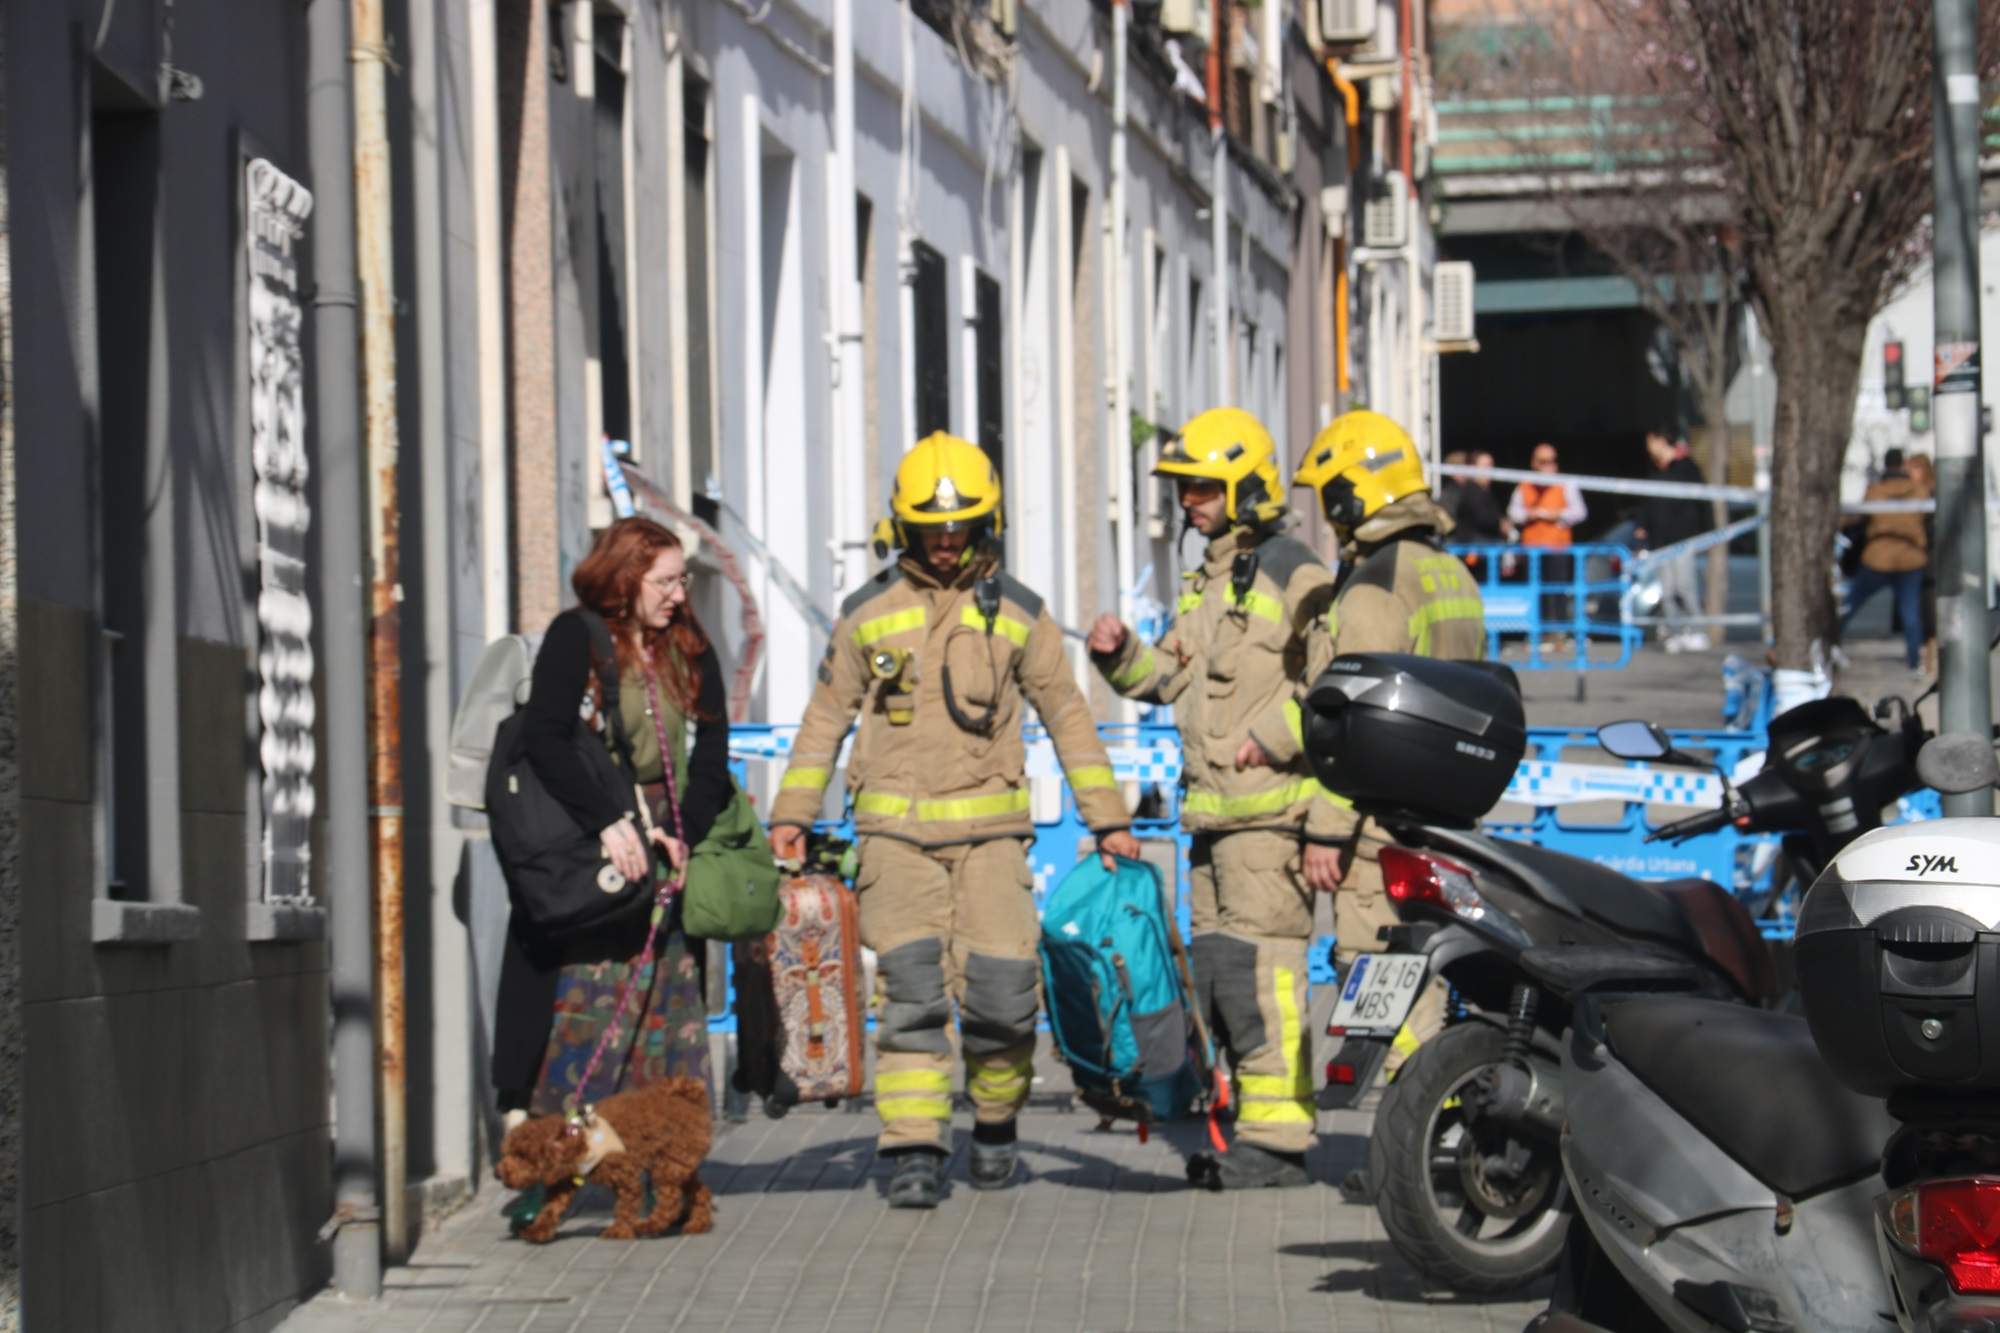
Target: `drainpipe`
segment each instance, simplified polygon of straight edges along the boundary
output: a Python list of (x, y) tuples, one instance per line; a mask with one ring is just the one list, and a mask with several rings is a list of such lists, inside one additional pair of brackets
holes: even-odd
[(1423, 347), (1422, 286), (1418, 270), (1420, 249), (1417, 222), (1417, 184), (1413, 175), (1414, 61), (1413, 0), (1400, 0), (1398, 34), (1401, 92), (1399, 123), (1398, 163), (1405, 183), (1407, 216), (1403, 264), (1405, 287), (1406, 383), (1405, 424), (1426, 457), (1426, 465), (1435, 476), (1436, 443), (1434, 434), (1424, 428), (1422, 417)]
[[(1118, 509), (1118, 539), (1115, 552), (1120, 618), (1129, 624), (1136, 563), (1135, 509), (1129, 379), (1131, 348), (1129, 276), (1126, 243), (1128, 195), (1127, 136), (1127, 75), (1130, 10), (1129, 0), (1113, 0), (1113, 94), (1110, 169), (1110, 211), (1113, 317), (1108, 326), (1115, 341), (1111, 403), (1110, 453), (1116, 470), (1115, 492)], [(1131, 715), (1129, 703), (1120, 710)]]
[(365, 491), (360, 465), (353, 189), (348, 173), (353, 156), (348, 0), (313, 0), (309, 14), (308, 132), (318, 215), (313, 235), (314, 421), (326, 522), (321, 524), (321, 646), (326, 709), (327, 895), (329, 900), (334, 1082), (333, 1278), (336, 1290), (349, 1300), (374, 1300), (381, 1291), (381, 1233), (374, 1172), (377, 1152), (370, 888), (365, 856), (367, 787), (364, 614), (359, 594), (363, 573), (358, 537)]
[(1228, 278), (1228, 145), (1222, 105), (1222, 56), (1227, 22), (1223, 0), (1211, 0), (1212, 26), (1206, 67), (1209, 120), (1212, 142), (1211, 225), (1215, 389), (1213, 405), (1235, 402), (1230, 379), (1232, 321), (1230, 317)]
[(375, 881), (375, 957), (382, 1137), (381, 1152), (384, 1247), (390, 1262), (401, 1262), (408, 1250), (403, 900), (403, 801), (401, 767), (400, 555), (392, 201), (386, 117), (384, 0), (353, 0), (354, 154), (358, 271), (360, 285), (369, 526), (369, 796)]
[(1398, 41), (1401, 85), (1398, 162), (1406, 183), (1414, 196), (1413, 165), (1413, 116), (1412, 97), (1413, 85), (1412, 0), (1399, 0)]
[(856, 264), (854, 164), (854, 77), (852, 0), (832, 0), (833, 147), (827, 161), (828, 225), (831, 332), (831, 451), (832, 529), (827, 542), (836, 594), (861, 580), (848, 577), (849, 548), (844, 538), (860, 529), (849, 512), (863, 467), (862, 377), (859, 317), (853, 273)]
[[(1335, 322), (1336, 383), (1340, 410), (1344, 410), (1351, 385), (1349, 358), (1350, 323), (1347, 260), (1348, 244), (1344, 218), (1341, 233), (1336, 243), (1335, 264), (1336, 287), (1334, 316)], [(1326, 67), (1344, 102), (1349, 190), (1353, 188), (1360, 161), (1360, 116), (1358, 87), (1343, 74), (1338, 59), (1328, 57)]]

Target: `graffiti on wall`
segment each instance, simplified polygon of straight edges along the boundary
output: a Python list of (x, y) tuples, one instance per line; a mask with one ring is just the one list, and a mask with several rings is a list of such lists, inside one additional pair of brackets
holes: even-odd
[(245, 163), (250, 442), (259, 563), (258, 624), (262, 895), (268, 902), (301, 904), (312, 901), (311, 826), (316, 807), (314, 660), (311, 641), (312, 615), (306, 580), (311, 511), (307, 496), (309, 465), (303, 399), (302, 324), (297, 246), (312, 206), (311, 192), (260, 156)]

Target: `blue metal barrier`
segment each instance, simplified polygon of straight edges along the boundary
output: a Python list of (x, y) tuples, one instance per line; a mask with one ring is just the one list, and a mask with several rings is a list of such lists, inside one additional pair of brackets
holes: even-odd
[[(1530, 729), (1528, 750), (1501, 804), (1528, 808), (1526, 815), (1505, 812), (1483, 822), (1485, 832), (1593, 860), (1639, 879), (1707, 878), (1762, 906), (1759, 924), (1768, 936), (1790, 936), (1797, 894), (1774, 882), (1779, 838), (1727, 827), (1680, 844), (1646, 843), (1646, 835), (1661, 825), (1721, 802), (1722, 784), (1713, 774), (1618, 763), (1602, 755), (1592, 731), (1578, 728)], [(1189, 837), (1180, 826), (1182, 753), (1177, 730), (1169, 724), (1102, 724), (1099, 729), (1118, 779), (1137, 791), (1133, 832), (1175, 881), (1178, 928), (1189, 935)], [(1034, 835), (1030, 852), (1037, 904), (1092, 843), (1044, 730), (1030, 726), (1025, 733)], [(1668, 733), (1677, 749), (1708, 757), (1734, 778), (1747, 777), (1764, 745), (1762, 731), (1684, 730)], [(797, 727), (738, 723), (730, 733), (731, 771), (747, 788), (751, 762), (784, 763)], [(1325, 986), (1334, 982), (1330, 935), (1315, 936), (1309, 951), (1310, 983)], [(1924, 791), (1902, 800), (1893, 822), (1939, 817), (1937, 793)], [(850, 814), (818, 822), (819, 831), (850, 839), (854, 833)], [(728, 1012), (710, 1019), (712, 1031), (734, 1030), (733, 989)], [(1585, 819), (1577, 806), (1614, 805), (1611, 814)], [(1567, 752), (1591, 753), (1592, 763), (1564, 759)]]
[[(1624, 608), (1635, 556), (1626, 546), (1606, 544), (1579, 544), (1563, 550), (1534, 547), (1480, 544), (1448, 546), (1447, 550), (1465, 560), (1479, 582), (1488, 637), (1487, 655), (1501, 661), (1505, 639), (1524, 636), (1524, 656), (1506, 655), (1511, 664), (1521, 669), (1586, 671), (1616, 669), (1628, 665), (1645, 632), (1625, 619)], [(1592, 656), (1592, 645), (1609, 646), (1610, 655)], [(1552, 648), (1546, 641), (1557, 635), (1567, 642)]]

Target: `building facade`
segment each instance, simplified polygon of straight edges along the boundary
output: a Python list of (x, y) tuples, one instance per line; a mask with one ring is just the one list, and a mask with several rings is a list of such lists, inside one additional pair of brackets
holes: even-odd
[[(327, 1234), (374, 1236), (381, 1189), (389, 1259), (485, 1184), (495, 1130), (484, 1070), (507, 901), (479, 819), (442, 798), (453, 703), (487, 642), (538, 630), (567, 602), (567, 574), (608, 519), (606, 443), (685, 520), (702, 578), (698, 609), (731, 663), (759, 654), (735, 701), (745, 718), (796, 719), (834, 608), (877, 567), (867, 540), (902, 452), (934, 429), (976, 440), (1005, 477), (1008, 563), (1073, 628), (1110, 609), (1143, 622), (1171, 605), (1184, 548), (1174, 496), (1148, 475), (1163, 434), (1210, 405), (1246, 406), (1271, 426), (1286, 472), (1333, 413), (1363, 404), (1402, 415), (1432, 444), (1428, 225), (1408, 185), (1423, 138), (1416, 43), (1383, 3), (1361, 31), (1323, 32), (1321, 3), (1113, 5), (1104, 0), (320, 0), (248, 7), (229, 0), (53, 0), (0, 13), (6, 374), (0, 392), (0, 968), (19, 942), (15, 1004), (0, 984), (0, 1072), (18, 1058), (18, 1138), (0, 1137), (0, 1205), (12, 1181), (23, 1314), (33, 1328), (267, 1328), (336, 1272)], [(367, 676), (368, 532), (393, 517), (402, 568), (383, 596), (400, 624)], [(388, 176), (357, 175), (355, 65), (386, 69)], [(355, 309), (386, 298), (393, 325), (368, 362), (395, 386), (388, 414), (362, 422)], [(390, 913), (368, 832), (399, 820), (402, 914)], [(385, 277), (356, 281), (352, 255), (369, 215), (387, 217)], [(392, 678), (399, 723), (371, 731), (362, 686)], [(385, 748), (397, 755), (398, 799), (366, 791), (363, 770)], [(351, 40), (348, 7), (387, 15), (380, 45)]]
[(302, 104), (306, 29), (302, 6), (135, 0), (121, 5), (11, 5), (4, 14), (14, 500), (18, 802), (18, 998), (26, 1055), (18, 1074), (20, 1252), (27, 1326), (46, 1328), (266, 1328), (326, 1275), (317, 1232), (329, 1215), (329, 985), (315, 788), (316, 481), (305, 399), (306, 246), (315, 223)]

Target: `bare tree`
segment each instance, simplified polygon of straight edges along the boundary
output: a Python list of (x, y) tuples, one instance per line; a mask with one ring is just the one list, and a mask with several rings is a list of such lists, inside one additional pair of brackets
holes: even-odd
[[(1919, 233), (1931, 205), (1932, 0), (1592, 0), (1631, 69), (1686, 127), (1691, 146), (1716, 167), (1715, 184), (1734, 230), (1743, 290), (1770, 341), (1777, 384), (1771, 520), (1776, 651), (1780, 665), (1808, 666), (1813, 642), (1828, 637), (1835, 617), (1828, 566), (1838, 519), (1837, 474), (1849, 439), (1867, 324), (1929, 252)], [(2000, 6), (1981, 6), (1981, 71), (1993, 71), (2000, 48)]]
[[(1708, 137), (1691, 130), (1682, 97), (1669, 97), (1655, 88), (1647, 59), (1625, 47), (1625, 33), (1604, 27), (1593, 4), (1561, 12), (1533, 5), (1535, 40), (1519, 42), (1457, 73), (1515, 93), (1526, 111), (1495, 131), (1517, 160), (1532, 164), (1543, 188), (1594, 258), (1631, 284), (1638, 306), (1653, 318), (1674, 344), (1679, 368), (1709, 429), (1706, 476), (1714, 484), (1726, 480), (1730, 452), (1725, 400), (1735, 362), (1731, 338), (1743, 280), (1730, 199), (1718, 186), (1720, 175)], [(1727, 601), (1727, 545), (1711, 549), (1705, 609), (1719, 617)], [(1714, 527), (1728, 523), (1728, 507), (1718, 499), (1710, 508)], [(1523, 9), (1511, 4), (1487, 12), (1521, 22)]]

